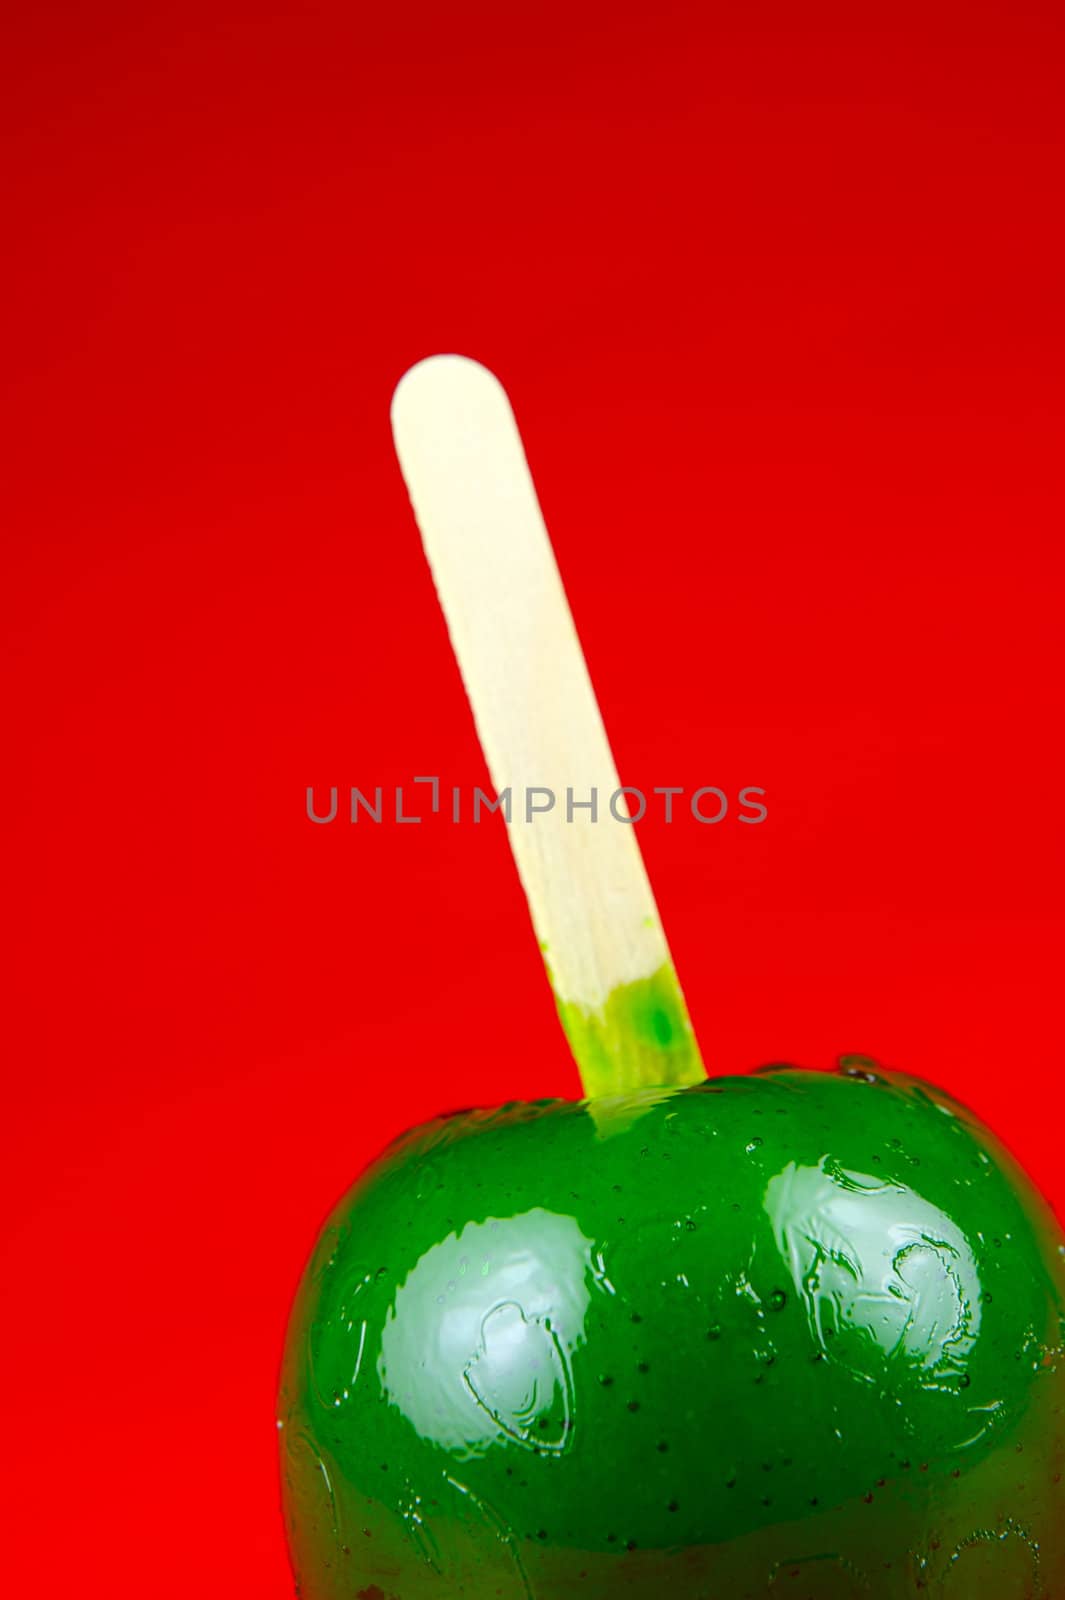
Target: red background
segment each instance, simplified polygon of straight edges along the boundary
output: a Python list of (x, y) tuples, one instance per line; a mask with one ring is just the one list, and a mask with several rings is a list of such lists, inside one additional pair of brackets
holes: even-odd
[(3, 48), (5, 585), (14, 720), (6, 794), (12, 997), (5, 1008), (4, 1594), (277, 1600), (292, 1593), (277, 1509), (273, 1394), (287, 1306), (317, 1225), (367, 1157), (401, 1126), (447, 1106), (577, 1090), (500, 827), (309, 825), (305, 786), (389, 784), (432, 771), (466, 787), (486, 777), (389, 440), (389, 394), (406, 365), (436, 350), (462, 350), (495, 367), (511, 391), (626, 782), (765, 786), (771, 815), (763, 828), (646, 822), (640, 833), (707, 1059), (720, 1071), (785, 1057), (818, 1067), (853, 1049), (942, 1081), (988, 1116), (1058, 1202), (1063, 767), (1057, 685), (1062, 568), (1062, 8), (1048, 3), (749, 6), (643, 5), (238, 5), (24, 6)]

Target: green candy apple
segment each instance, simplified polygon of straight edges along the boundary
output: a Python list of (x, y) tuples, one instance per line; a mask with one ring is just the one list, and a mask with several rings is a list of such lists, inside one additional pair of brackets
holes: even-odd
[(619, 781), (508, 400), (494, 375), (465, 358), (441, 355), (411, 369), (392, 400), (395, 440), (498, 796), (549, 777), (583, 796), (580, 810), (517, 818), (508, 833), (586, 1097), (451, 1115), (404, 1137), (368, 1170), (329, 1222), (299, 1292), (285, 1351), (279, 1419), (288, 1535), (302, 1600), (763, 1600), (1061, 1600), (1065, 1593), (1065, 1238), (1028, 1180), (993, 1136), (948, 1096), (854, 1058), (837, 1075), (786, 1068), (708, 1081), (632, 827), (596, 820), (587, 795), (617, 795)]
[(280, 1413), (284, 1500), (291, 1551), (302, 1600), (435, 1600), (446, 1595), (511, 1600), (753, 1600), (773, 1594), (797, 1600), (1059, 1600), (1065, 1592), (1065, 1239), (1047, 1207), (1005, 1149), (959, 1103), (917, 1081), (852, 1062), (836, 1074), (786, 1068), (590, 1102), (541, 1102), (445, 1116), (404, 1137), (367, 1171), (327, 1224), (298, 1296), (284, 1360)]

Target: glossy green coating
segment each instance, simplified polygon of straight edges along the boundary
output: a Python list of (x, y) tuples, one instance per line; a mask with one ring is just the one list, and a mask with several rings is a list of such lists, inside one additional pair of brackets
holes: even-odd
[(780, 1595), (796, 1600), (1062, 1600), (1065, 1580), (1065, 1236), (1022, 1172), (987, 1130), (950, 1098), (913, 1080), (856, 1066), (832, 1075), (785, 1068), (603, 1102), (525, 1104), (443, 1118), (401, 1139), (366, 1173), (329, 1221), (300, 1290), (287, 1343), (279, 1416), (285, 1512), (303, 1600), (439, 1600), (447, 1595), (529, 1600), (751, 1600)]

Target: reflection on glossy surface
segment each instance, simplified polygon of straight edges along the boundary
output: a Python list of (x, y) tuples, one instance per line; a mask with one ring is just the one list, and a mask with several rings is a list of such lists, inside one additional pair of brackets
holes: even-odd
[(581, 1342), (592, 1277), (592, 1247), (573, 1219), (538, 1208), (519, 1216), (471, 1224), (435, 1244), (421, 1257), (398, 1290), (383, 1329), (379, 1372), (383, 1394), (400, 1410), (422, 1438), (463, 1456), (485, 1450), (495, 1439), (538, 1450), (561, 1452), (569, 1441), (573, 1420), (571, 1356)]
[(925, 1385), (961, 1379), (980, 1326), (980, 1285), (975, 1258), (968, 1241), (950, 1217), (902, 1183), (884, 1181), (826, 1161), (815, 1167), (798, 1167), (793, 1161), (768, 1184), (766, 1202), (775, 1238), (806, 1309), (811, 1335), (825, 1357), (847, 1363), (855, 1373), (875, 1383), (879, 1369), (869, 1345), (875, 1345), (885, 1358), (910, 1362)]
[(1065, 1458), (1065, 1240), (1044, 1205), (988, 1132), (948, 1099), (892, 1074), (833, 1075), (781, 1070), (596, 1108), (557, 1102), (445, 1118), (398, 1142), (363, 1178), (330, 1220), (301, 1288), (288, 1337), (279, 1417), (287, 1524), (303, 1600), (415, 1600), (435, 1597), (744, 1600), (780, 1593), (812, 1600), (871, 1594), (886, 1600), (1058, 1600), (1065, 1591), (1065, 1535), (1058, 1507)]

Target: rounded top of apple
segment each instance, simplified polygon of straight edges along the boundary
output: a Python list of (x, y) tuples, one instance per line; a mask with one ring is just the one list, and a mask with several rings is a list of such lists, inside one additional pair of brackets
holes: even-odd
[(785, 1068), (593, 1102), (537, 1102), (442, 1117), (398, 1141), (364, 1177), (331, 1218), (301, 1290), (287, 1351), (282, 1416), (290, 1453), (288, 1504), (330, 1491), (318, 1522), (350, 1540), (355, 1523), (415, 1531), (412, 1494), (425, 1538), (445, 1553), (478, 1505), (497, 1520), (526, 1566), (561, 1548), (603, 1556), (746, 1545), (804, 1525), (860, 1505), (862, 1549), (894, 1548), (907, 1517), (926, 1529), (963, 1482), (967, 1528), (945, 1520), (941, 1538), (961, 1541), (1005, 1515), (1032, 1526), (1030, 1482), (1060, 1449), (1065, 1391), (1065, 1240), (1045, 1203), (994, 1136), (947, 1094), (857, 1059), (833, 1074)]

